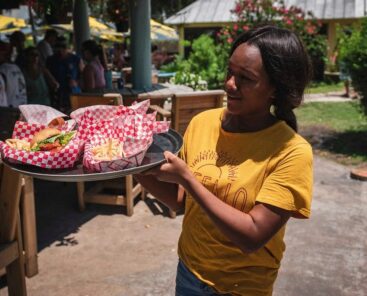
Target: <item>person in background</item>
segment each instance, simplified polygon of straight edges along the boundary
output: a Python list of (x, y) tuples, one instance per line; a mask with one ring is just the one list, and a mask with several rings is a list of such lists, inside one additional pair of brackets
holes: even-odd
[(46, 68), (41, 65), (39, 61), (40, 55), (39, 51), (34, 47), (28, 47), (25, 51), (25, 65), (23, 69), (22, 68), (26, 83), (28, 104), (36, 104), (49, 105), (51, 104), (50, 95), (50, 90), (55, 93), (59, 85), (58, 83), (52, 75)]
[(127, 66), (127, 62), (125, 58), (125, 45), (121, 43), (115, 43), (113, 49), (113, 62), (112, 60), (113, 65), (117, 71), (120, 71), (122, 68)]
[(174, 210), (185, 209), (185, 215), (178, 247), (179, 260), (176, 279), (176, 296), (217, 295), (271, 296), (285, 248), (284, 239), (286, 222), (291, 218), (309, 218), (311, 209), (313, 169), (312, 149), (309, 143), (297, 133), (297, 122), (293, 109), (301, 104), (305, 88), (311, 78), (311, 67), (309, 58), (302, 42), (293, 32), (273, 26), (262, 26), (245, 32), (233, 43), (228, 64), (225, 88), (227, 95), (227, 107), (209, 110), (195, 116), (186, 130), (180, 158), (169, 152), (164, 153), (167, 162), (135, 177), (155, 197)]
[(12, 107), (17, 107), (20, 105), (27, 103), (26, 86), (24, 77), (22, 72), (20, 68), (15, 64), (10, 62), (11, 54), (11, 44), (0, 41), (0, 73), (5, 83), (6, 94), (7, 100), (7, 106)]
[(75, 93), (80, 93), (81, 91), (79, 84), (79, 81), (83, 67), (83, 64), (81, 60), (78, 56), (74, 54), (69, 52), (66, 39), (60, 35), (57, 39), (55, 45), (54, 54), (46, 59), (46, 65), (47, 68), (58, 83), (59, 87), (54, 98), (51, 103), (52, 106), (65, 112), (68, 112), (70, 108), (70, 102), (69, 95)]
[(24, 33), (20, 31), (15, 31), (10, 35), (8, 36), (11, 47), (11, 61), (18, 65), (20, 68), (24, 66), (25, 58), (24, 59), (24, 54), (25, 42), (26, 38)]
[[(6, 90), (5, 80), (5, 76), (1, 73), (0, 74), (0, 107), (7, 107), (8, 105)], [(0, 54), (1, 56), (1, 51)]]
[(53, 48), (56, 42), (58, 35), (57, 31), (53, 29), (48, 29), (45, 33), (44, 39), (38, 43), (37, 48), (40, 54), (40, 61), (41, 65), (45, 65), (48, 57), (53, 55)]
[(6, 90), (5, 79), (4, 81), (3, 75), (0, 74), (0, 107), (4, 107), (8, 106)]
[(88, 40), (82, 43), (82, 55), (84, 60), (86, 64), (83, 71), (82, 76), (82, 83), (83, 91), (91, 91), (100, 90), (104, 88), (106, 84), (104, 73), (105, 69), (102, 64), (100, 58), (102, 55), (102, 48), (93, 40)]
[(168, 58), (167, 53), (160, 50), (157, 45), (153, 44), (151, 48), (151, 52), (152, 64), (155, 65), (155, 68), (158, 69), (164, 64), (165, 64), (166, 59)]

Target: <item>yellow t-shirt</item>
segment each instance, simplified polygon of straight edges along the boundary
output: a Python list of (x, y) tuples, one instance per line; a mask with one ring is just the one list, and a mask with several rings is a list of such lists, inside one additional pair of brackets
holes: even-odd
[[(310, 213), (313, 174), (312, 169), (312, 150), (308, 142), (296, 133), (283, 120), (261, 131), (248, 133), (228, 133), (221, 128), (221, 119), (224, 109), (220, 108), (203, 112), (194, 118), (186, 131), (181, 155), (197, 178), (206, 188), (223, 201), (244, 212), (249, 212), (257, 202), (265, 203), (294, 212), (293, 217), (308, 218)], [(228, 239), (216, 226), (190, 195), (186, 195), (185, 214), (178, 252), (180, 258), (189, 269), (200, 279), (211, 286), (219, 292), (250, 296), (271, 295), (273, 286), (285, 247), (283, 240), (285, 227), (278, 231), (265, 246), (253, 253), (245, 254)]]

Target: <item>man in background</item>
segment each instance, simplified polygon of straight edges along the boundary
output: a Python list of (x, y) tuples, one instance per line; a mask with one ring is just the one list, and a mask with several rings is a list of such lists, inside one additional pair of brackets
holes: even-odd
[(15, 64), (10, 62), (11, 50), (11, 44), (0, 41), (0, 75), (2, 76), (5, 86), (7, 101), (7, 106), (12, 107), (17, 107), (22, 104), (26, 104), (27, 102), (26, 83), (22, 72), (19, 67)]
[(37, 48), (40, 54), (40, 61), (41, 65), (46, 65), (46, 62), (47, 58), (53, 55), (53, 48), (55, 45), (58, 35), (57, 31), (53, 29), (48, 29), (45, 33), (44, 39), (38, 43)]
[(70, 94), (80, 93), (81, 91), (79, 82), (82, 70), (83, 70), (83, 64), (81, 60), (78, 56), (74, 54), (69, 51), (67, 42), (65, 37), (61, 36), (57, 38), (55, 45), (54, 54), (47, 58), (46, 65), (47, 68), (59, 84), (59, 87), (56, 94), (56, 98), (52, 100), (51, 105), (60, 110), (64, 112), (68, 112), (70, 108)]

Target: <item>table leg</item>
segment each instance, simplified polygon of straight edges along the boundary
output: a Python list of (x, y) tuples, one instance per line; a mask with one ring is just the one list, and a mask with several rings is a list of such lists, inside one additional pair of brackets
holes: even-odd
[(125, 190), (126, 190), (125, 194), (127, 211), (127, 216), (132, 216), (133, 214), (134, 209), (133, 208), (134, 203), (133, 188), (133, 179), (132, 175), (128, 175), (124, 178), (126, 178), (125, 182), (126, 186)]
[(25, 269), (27, 277), (31, 277), (38, 274), (38, 263), (37, 256), (38, 252), (37, 247), (37, 241), (36, 224), (34, 191), (33, 178), (28, 176), (23, 176), (24, 183), (22, 187), (21, 204), (22, 219), (22, 223), (25, 257)]
[(77, 188), (77, 192), (78, 200), (79, 209), (82, 213), (85, 209), (85, 202), (84, 198), (85, 190), (85, 186), (84, 182), (77, 182), (76, 184)]

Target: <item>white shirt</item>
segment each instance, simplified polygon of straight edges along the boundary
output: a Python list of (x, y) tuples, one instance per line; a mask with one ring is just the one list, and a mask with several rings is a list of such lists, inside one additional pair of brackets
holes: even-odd
[(27, 102), (26, 85), (24, 77), (19, 67), (15, 64), (8, 63), (0, 64), (0, 72), (5, 76), (6, 80), (6, 90), (8, 105), (9, 106), (17, 107), (22, 104), (26, 104)]
[(8, 105), (7, 99), (6, 88), (5, 82), (2, 75), (0, 73), (0, 107), (7, 107)]
[(52, 55), (53, 55), (53, 50), (51, 46), (46, 40), (43, 40), (38, 43), (37, 48), (40, 54), (40, 60), (42, 65), (45, 65), (46, 63), (47, 58)]

